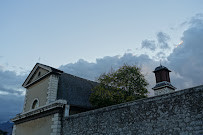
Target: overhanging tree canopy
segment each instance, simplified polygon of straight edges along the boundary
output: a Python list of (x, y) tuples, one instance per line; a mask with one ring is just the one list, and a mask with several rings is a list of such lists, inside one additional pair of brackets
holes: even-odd
[(106, 74), (102, 74), (99, 78), (98, 81), (100, 84), (91, 90), (93, 91), (90, 97), (90, 101), (93, 106), (96, 107), (102, 107), (117, 104), (134, 100), (147, 97), (147, 95), (148, 91), (147, 91), (146, 87), (148, 84), (144, 76), (141, 72), (141, 69), (134, 65), (132, 66), (126, 65), (124, 65), (115, 71), (111, 71), (111, 72)]

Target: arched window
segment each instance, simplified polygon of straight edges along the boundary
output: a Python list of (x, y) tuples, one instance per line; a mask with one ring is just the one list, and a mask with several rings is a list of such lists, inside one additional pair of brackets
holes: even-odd
[(32, 108), (33, 109), (37, 109), (35, 108), (39, 107), (39, 101), (40, 100), (36, 99), (33, 101)]

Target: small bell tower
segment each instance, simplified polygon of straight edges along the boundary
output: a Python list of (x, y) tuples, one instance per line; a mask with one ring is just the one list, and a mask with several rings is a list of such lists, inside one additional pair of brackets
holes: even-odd
[(151, 88), (154, 90), (154, 94), (155, 96), (168, 93), (173, 92), (174, 92), (176, 88), (170, 83), (170, 79), (169, 72), (172, 72), (166, 67), (161, 65), (157, 67), (156, 67), (154, 71), (153, 72), (155, 73), (156, 83), (155, 87)]

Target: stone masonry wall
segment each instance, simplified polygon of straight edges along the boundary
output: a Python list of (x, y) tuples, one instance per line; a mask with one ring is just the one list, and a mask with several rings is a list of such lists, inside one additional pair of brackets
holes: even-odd
[(203, 85), (196, 87), (187, 89), (163, 95), (148, 98), (126, 103), (103, 108), (70, 116), (64, 119), (63, 124), (63, 135), (79, 135), (83, 134), (87, 135), (91, 134), (98, 135), (104, 135), (108, 134), (115, 135), (141, 135), (139, 134), (148, 135), (168, 134), (183, 135), (198, 135), (203, 134)]
[(57, 75), (51, 75), (49, 79), (49, 84), (47, 94), (47, 100), (46, 104), (48, 104), (55, 101), (57, 96), (58, 82), (59, 79)]

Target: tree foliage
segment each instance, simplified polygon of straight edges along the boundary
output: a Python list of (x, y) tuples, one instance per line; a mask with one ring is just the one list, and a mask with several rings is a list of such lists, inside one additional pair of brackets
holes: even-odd
[(7, 135), (7, 132), (0, 130), (0, 135)]
[(136, 100), (138, 99), (147, 97), (147, 95), (148, 91), (147, 91), (146, 87), (148, 84), (144, 76), (141, 72), (141, 69), (134, 65), (132, 66), (126, 65), (124, 65), (115, 71), (112, 71), (106, 74), (107, 73), (102, 74), (98, 79), (99, 85), (92, 89), (92, 93), (90, 97), (90, 101), (93, 106), (98, 108), (107, 106), (126, 102)]

